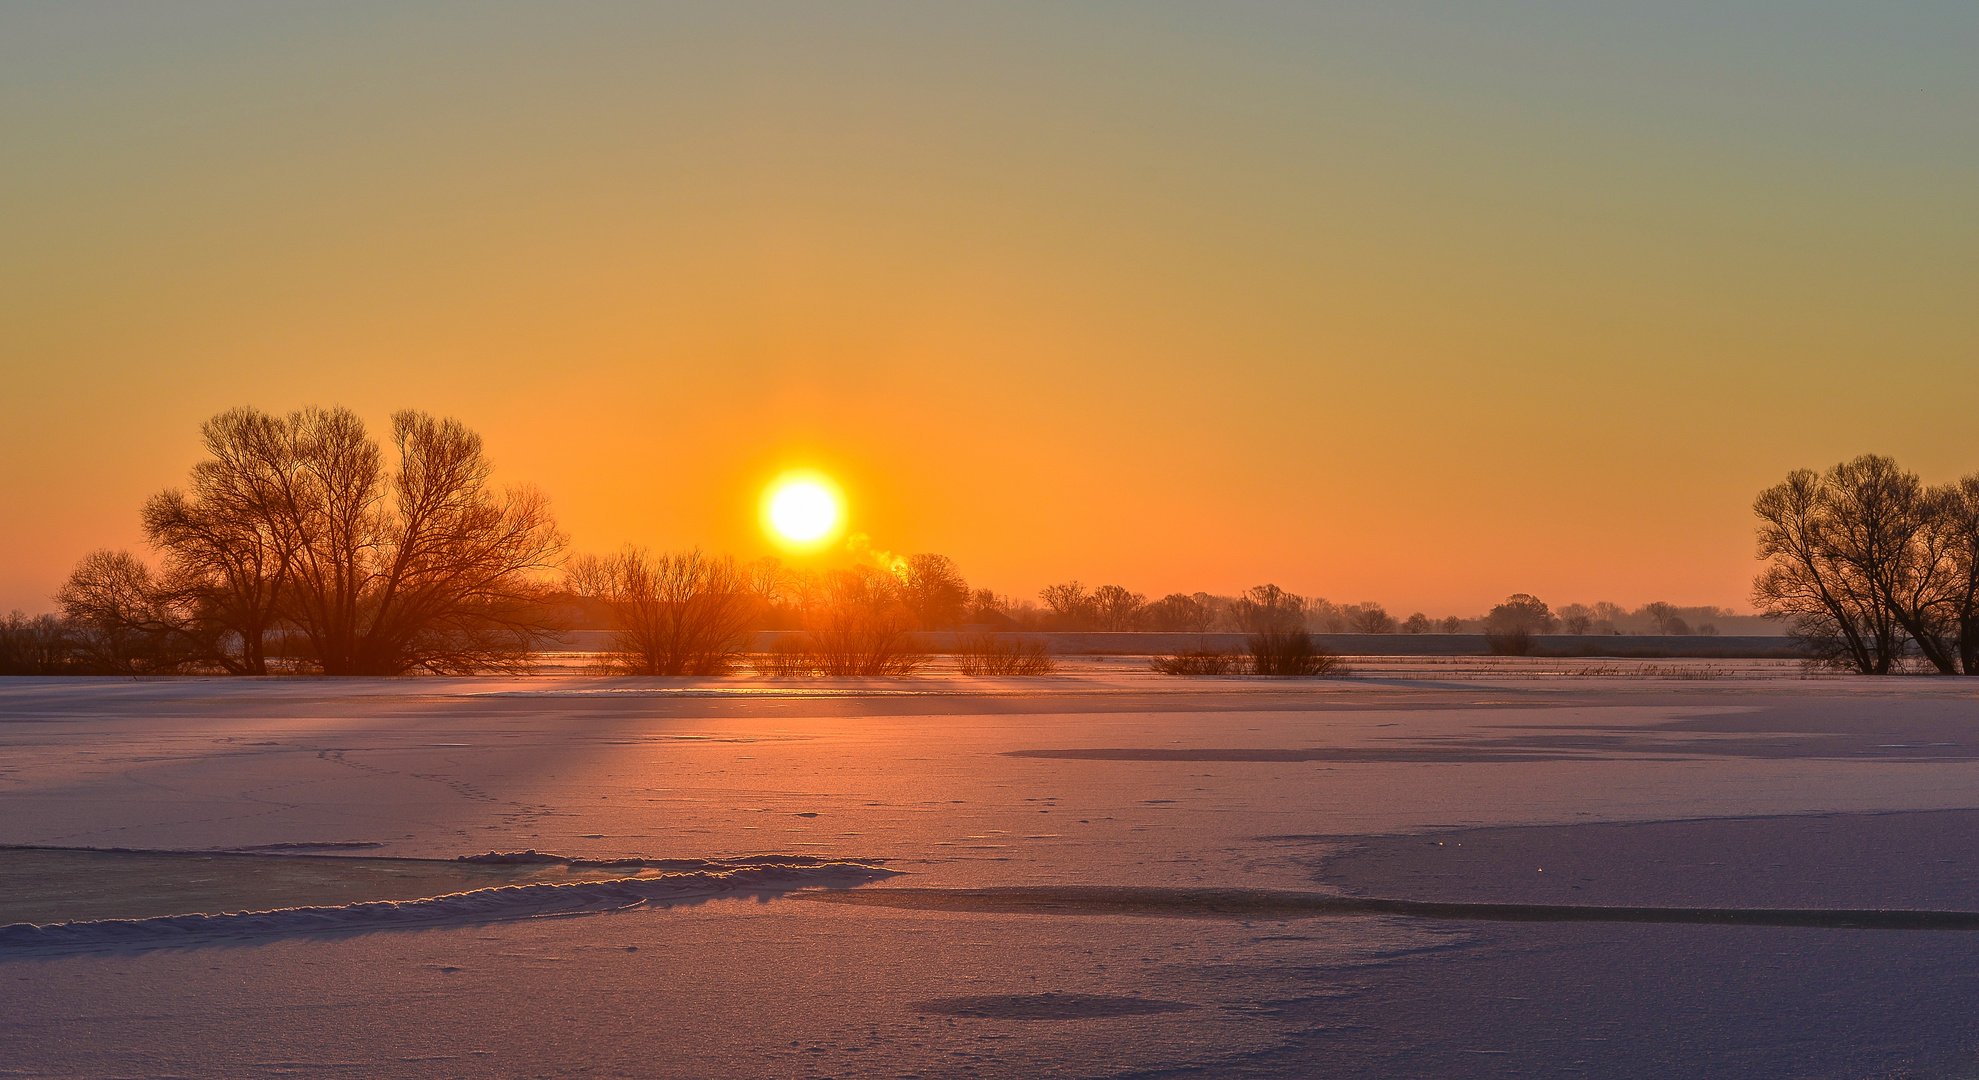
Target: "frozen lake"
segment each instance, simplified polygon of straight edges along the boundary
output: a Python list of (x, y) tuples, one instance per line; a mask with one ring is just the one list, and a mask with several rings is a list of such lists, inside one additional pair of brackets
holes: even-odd
[[(1044, 679), (760, 680), (0, 680), (0, 845), (154, 853), (0, 852), (0, 923), (352, 905), (509, 885), (553, 903), (422, 909), (418, 918), (211, 921), (182, 941), (144, 922), (118, 936), (0, 939), (0, 1075), (783, 1076), (1970, 1076), (1979, 1066), (1979, 935), (1957, 928), (1860, 929), (1819, 916), (1839, 910), (1979, 911), (1979, 681), (1802, 678), (1792, 664), (1755, 661), (1651, 663), (1463, 659), (1356, 661), (1356, 678), (1305, 682), (1168, 679), (1099, 659)], [(1328, 897), (1450, 904), (1455, 917), (1321, 911)], [(1677, 910), (1814, 912), (1791, 926), (1670, 921)], [(455, 856), (528, 849), (581, 863), (455, 866)], [(1558, 911), (1593, 907), (1663, 911), (1563, 922)], [(634, 858), (645, 864), (608, 871), (582, 863)]]

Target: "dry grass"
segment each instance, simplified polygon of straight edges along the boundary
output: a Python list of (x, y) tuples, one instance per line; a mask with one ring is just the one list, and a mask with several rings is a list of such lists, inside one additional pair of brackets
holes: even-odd
[(1184, 651), (1168, 656), (1154, 658), (1150, 664), (1152, 670), (1163, 674), (1189, 676), (1228, 675), (1236, 672), (1240, 657), (1236, 654), (1210, 649)]
[(1050, 655), (1048, 643), (1042, 639), (990, 633), (963, 636), (958, 643), (955, 655), (958, 671), (965, 676), (1031, 676), (1051, 674), (1057, 670), (1057, 665)]
[(812, 674), (815, 669), (805, 642), (791, 637), (781, 637), (772, 642), (768, 650), (753, 655), (750, 659), (750, 665), (758, 674), (774, 677), (791, 677)]
[(1725, 669), (1707, 664), (1668, 664), (1648, 663), (1624, 664), (1606, 663), (1561, 668), (1557, 673), (1561, 675), (1579, 677), (1622, 678), (1634, 677), (1691, 680), (1707, 680), (1727, 677), (1731, 673)]

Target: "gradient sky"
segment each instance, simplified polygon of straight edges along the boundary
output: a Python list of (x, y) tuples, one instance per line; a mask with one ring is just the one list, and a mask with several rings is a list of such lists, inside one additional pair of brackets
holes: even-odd
[(791, 465), (833, 472), (877, 547), (950, 553), (974, 582), (1021, 595), (1069, 577), (1147, 591), (1235, 590), (1264, 580), (1337, 601), (1470, 614), (1507, 595), (1747, 605), (1753, 494), (1792, 468), (1884, 451), (1936, 481), (1979, 468), (1973, 393), (1979, 347), (1979, 5), (1961, 2), (1426, 2), (1242, 4), (429, 5), (342, 3), (280, 5), (5, 3), (0, 15), (0, 607), (36, 610), (85, 550), (138, 544), (137, 507), (196, 460), (198, 422), (225, 407), (348, 404), (379, 426), (401, 406), (458, 416), (485, 435), (503, 478), (544, 488), (580, 550), (693, 545), (761, 555), (759, 485)]

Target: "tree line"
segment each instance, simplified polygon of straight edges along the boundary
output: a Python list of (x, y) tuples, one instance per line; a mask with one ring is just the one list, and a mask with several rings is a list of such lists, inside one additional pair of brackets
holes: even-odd
[(1768, 615), (1787, 620), (1792, 634), (1811, 655), (1835, 666), (1878, 675), (1900, 670), (1913, 660), (1940, 674), (1979, 675), (1979, 473), (1931, 487), (1884, 455), (1863, 455), (1819, 473), (1801, 468), (1757, 496), (1758, 556), (1767, 563), (1753, 584), (1753, 601)]
[[(765, 662), (781, 672), (901, 673), (917, 664), (913, 632), (954, 628), (979, 645), (981, 666), (1042, 670), (1044, 658), (985, 638), (998, 631), (1232, 631), (1254, 636), (1313, 632), (1538, 634), (1599, 632), (1648, 618), (1661, 633), (1688, 633), (1701, 609), (1568, 605), (1554, 612), (1536, 598), (1518, 593), (1483, 616), (1395, 619), (1378, 603), (1338, 605), (1265, 584), (1233, 596), (1173, 593), (1152, 601), (1122, 586), (1061, 582), (1022, 602), (970, 584), (946, 555), (876, 555), (858, 566), (819, 570), (689, 552), (565, 556), (566, 541), (542, 495), (529, 488), (495, 488), (481, 438), (456, 421), (409, 410), (394, 414), (385, 446), (347, 409), (304, 409), (280, 416), (242, 407), (214, 416), (200, 428), (204, 453), (185, 486), (160, 492), (141, 507), (141, 523), (156, 564), (128, 551), (97, 550), (82, 558), (56, 595), (60, 616), (0, 618), (0, 673), (237, 674), (301, 671), (353, 676), (522, 670), (569, 628), (593, 625), (613, 632), (601, 669), (644, 675), (708, 675), (733, 670), (758, 629), (800, 631)], [(1905, 586), (1885, 564), (1844, 555), (1832, 537), (1798, 578), (1783, 570), (1764, 595), (1792, 598), (1811, 581), (1841, 604), (1790, 612), (1809, 636), (1867, 649), (1870, 670), (1905, 634), (1971, 668), (1970, 644), (1945, 644), (1957, 604), (1951, 599), (1949, 562)], [(1843, 537), (1855, 480), (1795, 476), (1825, 510), (1803, 512), (1799, 536)], [(1937, 531), (1912, 529), (1904, 541), (1950, 560), (1955, 547)], [(1950, 507), (1950, 495), (1936, 489), (1907, 495), (1919, 506)], [(1916, 571), (1915, 556), (1890, 564)]]
[[(1481, 616), (1432, 618), (1419, 611), (1399, 620), (1378, 603), (1336, 604), (1324, 599), (1284, 594), (1296, 603), (1307, 630), (1318, 633), (1401, 634), (1450, 633), (1492, 634), (1517, 626), (1528, 633), (1605, 634), (1716, 635), (1718, 621), (1741, 618), (1732, 612), (1712, 606), (1681, 607), (1665, 602), (1653, 602), (1631, 609), (1609, 602), (1564, 605), (1555, 611), (1528, 593), (1517, 593)], [(974, 619), (984, 622), (1004, 621), (1024, 629), (1044, 631), (1248, 632), (1242, 612), (1244, 596), (1172, 593), (1155, 600), (1115, 584), (1089, 589), (1076, 579), (1046, 587), (1038, 594), (1041, 605), (1018, 602), (981, 591), (972, 602)]]

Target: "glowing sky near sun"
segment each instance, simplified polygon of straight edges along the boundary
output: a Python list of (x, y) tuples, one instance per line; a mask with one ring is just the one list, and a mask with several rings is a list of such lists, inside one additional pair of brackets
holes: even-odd
[(1518, 589), (1550, 599), (1742, 604), (1751, 572), (1749, 498), (1790, 468), (1885, 451), (1936, 480), (1979, 468), (1969, 398), (1979, 327), (1979, 7), (1953, 4), (1446, 2), (1307, 5), (7, 5), (0, 25), (0, 606), (36, 610), (83, 551), (134, 543), (142, 498), (185, 477), (200, 419), (233, 405), (349, 404), (379, 425), (400, 406), (458, 416), (485, 435), (503, 480), (544, 488), (580, 550), (696, 545), (750, 557), (774, 550), (758, 521), (763, 486), (788, 469), (819, 469), (843, 486), (848, 528), (890, 551), (949, 553), (974, 581), (1021, 595), (1070, 576), (1158, 593), (1273, 582), (1334, 600), (1469, 614)]

